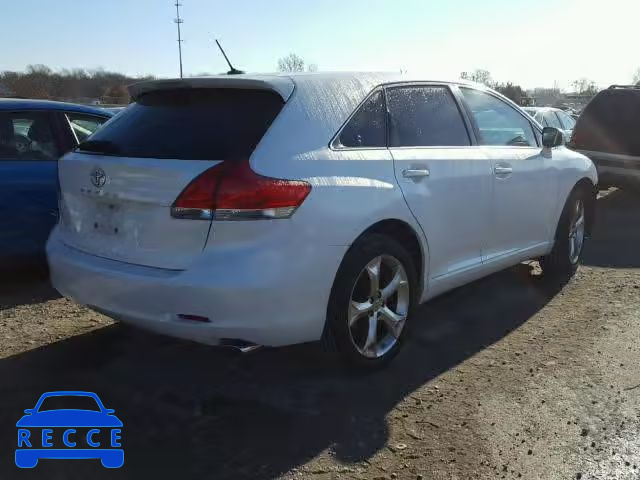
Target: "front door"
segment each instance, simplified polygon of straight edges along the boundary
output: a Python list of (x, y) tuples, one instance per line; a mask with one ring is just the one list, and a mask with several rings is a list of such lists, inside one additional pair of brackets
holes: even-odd
[(483, 247), (489, 233), (488, 219), (490, 214), (491, 180), (489, 159), (476, 147), (472, 145), (472, 137), (466, 126), (462, 113), (449, 87), (445, 85), (423, 84), (390, 87), (386, 89), (387, 105), (389, 113), (389, 147), (394, 159), (395, 174), (409, 208), (420, 224), (428, 241), (429, 255), (429, 278), (436, 280), (474, 269), (481, 265)]
[(528, 251), (535, 251), (552, 238), (551, 219), (557, 196), (558, 183), (556, 169), (552, 158), (543, 156), (535, 131), (526, 114), (522, 113), (503, 100), (489, 92), (463, 87), (461, 90), (475, 127), (477, 136), (487, 157), (491, 160), (493, 187), (491, 222), (492, 226), (490, 239), (484, 253), (486, 262), (514, 255), (523, 255)]

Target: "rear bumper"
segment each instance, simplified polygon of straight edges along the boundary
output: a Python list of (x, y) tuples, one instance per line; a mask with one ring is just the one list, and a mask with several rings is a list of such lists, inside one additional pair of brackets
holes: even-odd
[(578, 152), (590, 158), (597, 168), (600, 185), (613, 185), (622, 184), (628, 182), (640, 183), (640, 157), (620, 154), (612, 154), (604, 152), (582, 150), (578, 150)]
[[(278, 346), (317, 340), (322, 336), (329, 294), (338, 266), (347, 247), (314, 248), (313, 256), (300, 251), (301, 242), (290, 242), (278, 248), (243, 250), (221, 254), (205, 249), (196, 265), (181, 271), (168, 270), (134, 265), (93, 256), (66, 246), (54, 229), (47, 245), (47, 254), (53, 286), (63, 295), (119, 320), (163, 334), (213, 345), (219, 344), (221, 339), (236, 339), (261, 345)], [(177, 314), (197, 315), (211, 320), (207, 322), (178, 319)]]

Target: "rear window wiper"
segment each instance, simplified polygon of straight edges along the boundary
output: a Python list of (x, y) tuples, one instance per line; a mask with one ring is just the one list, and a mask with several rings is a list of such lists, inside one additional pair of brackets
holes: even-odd
[(110, 141), (106, 140), (89, 140), (81, 143), (76, 147), (76, 150), (88, 152), (92, 152), (105, 154), (112, 155), (118, 154), (120, 150), (118, 146), (114, 143)]

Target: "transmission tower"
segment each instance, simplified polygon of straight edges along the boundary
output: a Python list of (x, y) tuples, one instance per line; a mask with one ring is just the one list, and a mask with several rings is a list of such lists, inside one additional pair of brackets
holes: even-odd
[(176, 10), (176, 17), (173, 22), (177, 24), (177, 31), (178, 37), (177, 41), (178, 43), (179, 59), (180, 77), (182, 80), (183, 76), (182, 51), (182, 43), (183, 41), (181, 37), (181, 25), (184, 21), (180, 16), (180, 7), (183, 5), (177, 0), (175, 4)]

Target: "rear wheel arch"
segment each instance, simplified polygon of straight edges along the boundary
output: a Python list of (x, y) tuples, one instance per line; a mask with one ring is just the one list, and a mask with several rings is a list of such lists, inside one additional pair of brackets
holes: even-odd
[[(387, 236), (393, 239), (402, 245), (410, 254), (414, 264), (419, 283), (418, 286), (419, 297), (424, 285), (424, 273), (428, 266), (428, 247), (425, 240), (424, 247), (420, 239), (420, 235), (413, 227), (403, 220), (395, 219), (386, 219), (375, 223), (362, 232), (351, 244), (355, 244), (368, 235), (375, 234), (379, 234)], [(345, 256), (349, 253), (346, 251)]]

